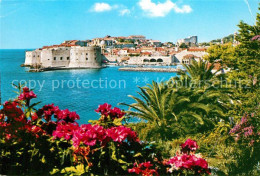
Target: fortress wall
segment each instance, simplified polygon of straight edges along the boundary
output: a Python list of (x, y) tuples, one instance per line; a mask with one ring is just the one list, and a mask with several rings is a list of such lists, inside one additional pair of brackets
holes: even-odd
[(33, 61), (33, 52), (35, 51), (26, 51), (25, 62), (24, 64), (30, 66), (32, 65)]
[(52, 53), (52, 49), (43, 49), (41, 53), (41, 66), (44, 67), (52, 67), (52, 58), (53, 60)]
[(29, 66), (33, 66), (39, 64), (40, 64), (41, 52), (40, 50), (36, 50), (32, 51), (26, 51), (25, 62), (24, 64)]
[(101, 68), (102, 64), (101, 49), (100, 47), (59, 47), (55, 48), (48, 48), (40, 50), (30, 51), (26, 52), (25, 65), (36, 66), (38, 65), (44, 68), (51, 67), (55, 67), (76, 68)]
[(71, 57), (70, 56), (70, 48), (66, 47), (62, 48), (56, 48), (52, 50), (52, 60), (51, 58), (52, 67), (68, 67), (70, 62)]
[(76, 67), (81, 68), (79, 67), (86, 68), (100, 68), (101, 66), (101, 51), (100, 47), (72, 47), (70, 52), (71, 58), (71, 60), (68, 66), (73, 68)]

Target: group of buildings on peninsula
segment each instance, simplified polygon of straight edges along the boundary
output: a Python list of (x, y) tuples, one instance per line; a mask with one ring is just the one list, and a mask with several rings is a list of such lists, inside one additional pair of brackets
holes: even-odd
[[(198, 60), (203, 58), (203, 56), (207, 54), (207, 47), (198, 47), (197, 36), (193, 36), (185, 39), (179, 40), (176, 45), (170, 42), (163, 43), (157, 40), (146, 39), (146, 37), (141, 35), (133, 35), (126, 37), (116, 37), (106, 36), (102, 38), (95, 38), (91, 40), (69, 40), (57, 45), (47, 46), (31, 51), (26, 51), (26, 56), (24, 66), (29, 66), (38, 69), (58, 69), (81, 68), (101, 68), (103, 64), (140, 65), (170, 65), (178, 63), (190, 64), (192, 60)], [(187, 47), (180, 47), (184, 43)]]

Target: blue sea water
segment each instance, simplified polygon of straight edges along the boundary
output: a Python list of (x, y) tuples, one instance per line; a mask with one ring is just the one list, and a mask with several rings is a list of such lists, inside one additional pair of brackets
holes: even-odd
[(124, 106), (118, 106), (118, 103), (124, 102), (125, 103), (130, 103), (134, 102), (128, 95), (138, 96), (137, 91), (139, 90), (137, 86), (143, 86), (154, 81), (164, 81), (175, 75), (176, 77), (176, 73), (137, 72), (122, 71), (118, 71), (118, 67), (109, 67), (101, 69), (87, 69), (65, 70), (60, 70), (34, 73), (28, 72), (28, 68), (19, 66), (24, 63), (25, 55), (25, 50), (13, 50), (0, 50), (0, 62), (1, 84), (1, 103), (13, 97), (18, 96), (12, 91), (15, 91), (11, 83), (17, 84), (18, 82), (27, 83), (27, 87), (34, 88), (34, 91), (37, 95), (37, 99), (31, 100), (34, 102), (41, 101), (41, 106), (52, 103), (59, 106), (62, 109), (68, 109), (72, 111), (76, 111), (80, 116), (79, 124), (86, 123), (92, 119), (98, 119), (98, 115), (94, 110), (101, 104), (108, 103), (126, 110), (128, 108)]

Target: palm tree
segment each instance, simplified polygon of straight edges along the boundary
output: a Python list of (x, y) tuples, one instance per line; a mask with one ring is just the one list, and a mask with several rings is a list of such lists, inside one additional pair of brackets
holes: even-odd
[(214, 127), (214, 124), (218, 122), (221, 119), (225, 120), (226, 102), (230, 98), (211, 85), (199, 87), (194, 85), (194, 80), (200, 80), (213, 79), (215, 78), (215, 74), (211, 72), (212, 66), (208, 68), (206, 63), (193, 62), (191, 66), (186, 66), (189, 74), (184, 74), (179, 77), (175, 77), (166, 82), (157, 83), (153, 82), (144, 87), (139, 87), (140, 91), (138, 94), (142, 97), (140, 98), (132, 96), (129, 96), (135, 100), (135, 103), (128, 105), (130, 104), (120, 103), (129, 107), (128, 113), (130, 116), (137, 117), (143, 120), (143, 122), (136, 125), (137, 129), (141, 135), (141, 138), (148, 140), (169, 140), (178, 136), (205, 131)]
[(184, 64), (183, 66), (184, 66), (187, 71), (188, 74), (195, 83), (200, 83), (201, 85), (205, 85), (206, 81), (212, 81), (216, 78), (216, 74), (220, 71), (218, 70), (213, 73), (213, 71), (214, 65), (209, 63), (205, 61), (199, 60), (200, 61), (193, 60), (191, 64), (189, 65)]
[(226, 108), (219, 102), (215, 100), (219, 95), (216, 91), (207, 89), (193, 89), (184, 87), (178, 88), (169, 88), (166, 82), (158, 83), (154, 82), (144, 87), (139, 87), (140, 91), (138, 93), (142, 98), (131, 96), (129, 96), (135, 100), (135, 103), (129, 105), (129, 104), (122, 103), (130, 108), (128, 112), (129, 116), (137, 117), (145, 121), (137, 126), (141, 129), (137, 130), (141, 133), (141, 138), (153, 140), (169, 140), (175, 137), (191, 133), (195, 133), (202, 130), (203, 131), (213, 127), (221, 117), (224, 118), (223, 110)]

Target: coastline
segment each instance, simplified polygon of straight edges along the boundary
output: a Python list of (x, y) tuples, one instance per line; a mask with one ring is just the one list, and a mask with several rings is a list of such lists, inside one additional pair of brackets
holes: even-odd
[(136, 67), (125, 67), (117, 69), (120, 71), (130, 71), (145, 72), (173, 72), (177, 73), (175, 72), (185, 71), (184, 69), (168, 68), (152, 68)]

